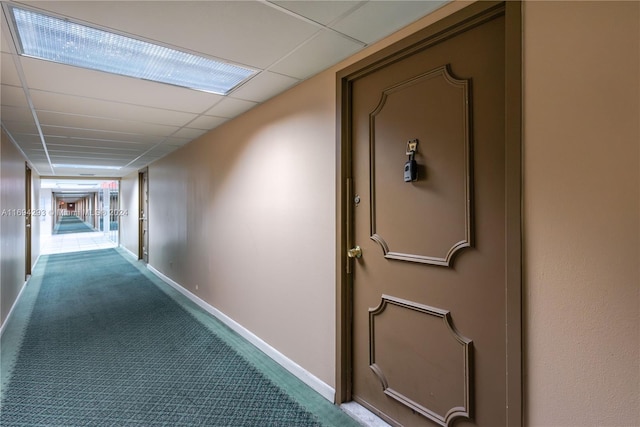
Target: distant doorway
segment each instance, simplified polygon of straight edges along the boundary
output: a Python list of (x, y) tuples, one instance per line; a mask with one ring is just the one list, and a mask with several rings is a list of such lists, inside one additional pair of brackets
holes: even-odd
[(119, 243), (120, 217), (122, 213), (119, 208), (120, 207), (119, 200), (119, 181), (105, 181), (100, 184), (101, 188), (98, 194), (98, 203), (99, 209), (95, 212), (99, 222), (99, 229), (104, 232), (107, 237), (112, 241), (117, 244)]
[(140, 210), (139, 223), (139, 240), (138, 258), (142, 260), (146, 263), (148, 263), (148, 206), (148, 169), (145, 169), (139, 172), (139, 206)]

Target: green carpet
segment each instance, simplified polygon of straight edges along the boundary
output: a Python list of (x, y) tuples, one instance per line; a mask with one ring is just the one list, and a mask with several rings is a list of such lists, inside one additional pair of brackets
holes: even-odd
[(53, 230), (53, 234), (65, 234), (74, 233), (91, 232), (95, 231), (78, 217), (74, 215), (66, 215), (61, 217), (60, 221), (56, 225)]
[(356, 422), (233, 332), (136, 263), (129, 261), (116, 249), (42, 256), (2, 338), (2, 388), (0, 414), (1, 426), (272, 426), (357, 426)]

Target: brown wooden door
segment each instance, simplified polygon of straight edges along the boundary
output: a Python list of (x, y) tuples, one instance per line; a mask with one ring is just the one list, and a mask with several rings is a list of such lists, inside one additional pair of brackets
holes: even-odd
[[(359, 246), (363, 256), (352, 259), (352, 398), (395, 425), (416, 426), (453, 425), (501, 426), (508, 423), (507, 261), (505, 74), (505, 14), (495, 11), (460, 27), (428, 46), (369, 69), (351, 81), (350, 100), (352, 159), (351, 211), (353, 216), (352, 243)], [(417, 180), (404, 181), (404, 166), (413, 156), (417, 165)], [(411, 155), (407, 145), (417, 142), (415, 154)]]

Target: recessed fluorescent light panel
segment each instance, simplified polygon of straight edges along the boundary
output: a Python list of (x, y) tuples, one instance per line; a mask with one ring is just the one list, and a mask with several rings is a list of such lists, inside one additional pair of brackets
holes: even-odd
[(88, 169), (105, 169), (118, 170), (122, 168), (119, 166), (112, 166), (92, 165), (70, 164), (53, 164), (52, 166), (55, 168), (65, 168)]
[(11, 7), (16, 30), (19, 40), (18, 50), (21, 55), (52, 61), (59, 63), (175, 85), (192, 89), (224, 95), (256, 73), (254, 70), (218, 61), (80, 24), (29, 10)]

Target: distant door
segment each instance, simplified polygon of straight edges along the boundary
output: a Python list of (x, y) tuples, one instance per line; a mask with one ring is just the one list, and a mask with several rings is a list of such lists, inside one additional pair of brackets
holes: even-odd
[(32, 173), (28, 164), (25, 164), (25, 276), (31, 275), (32, 242)]
[(148, 263), (148, 168), (139, 173), (139, 206), (140, 210), (139, 223), (139, 259), (142, 259), (146, 263)]
[(353, 246), (350, 251), (352, 275), (352, 398), (392, 424), (406, 426), (502, 426), (508, 424), (508, 348), (507, 253), (505, 99), (505, 9), (495, 7), (444, 32), (439, 40), (411, 53), (397, 54), (351, 79), (349, 108), (352, 164), (352, 189), (351, 198)]

